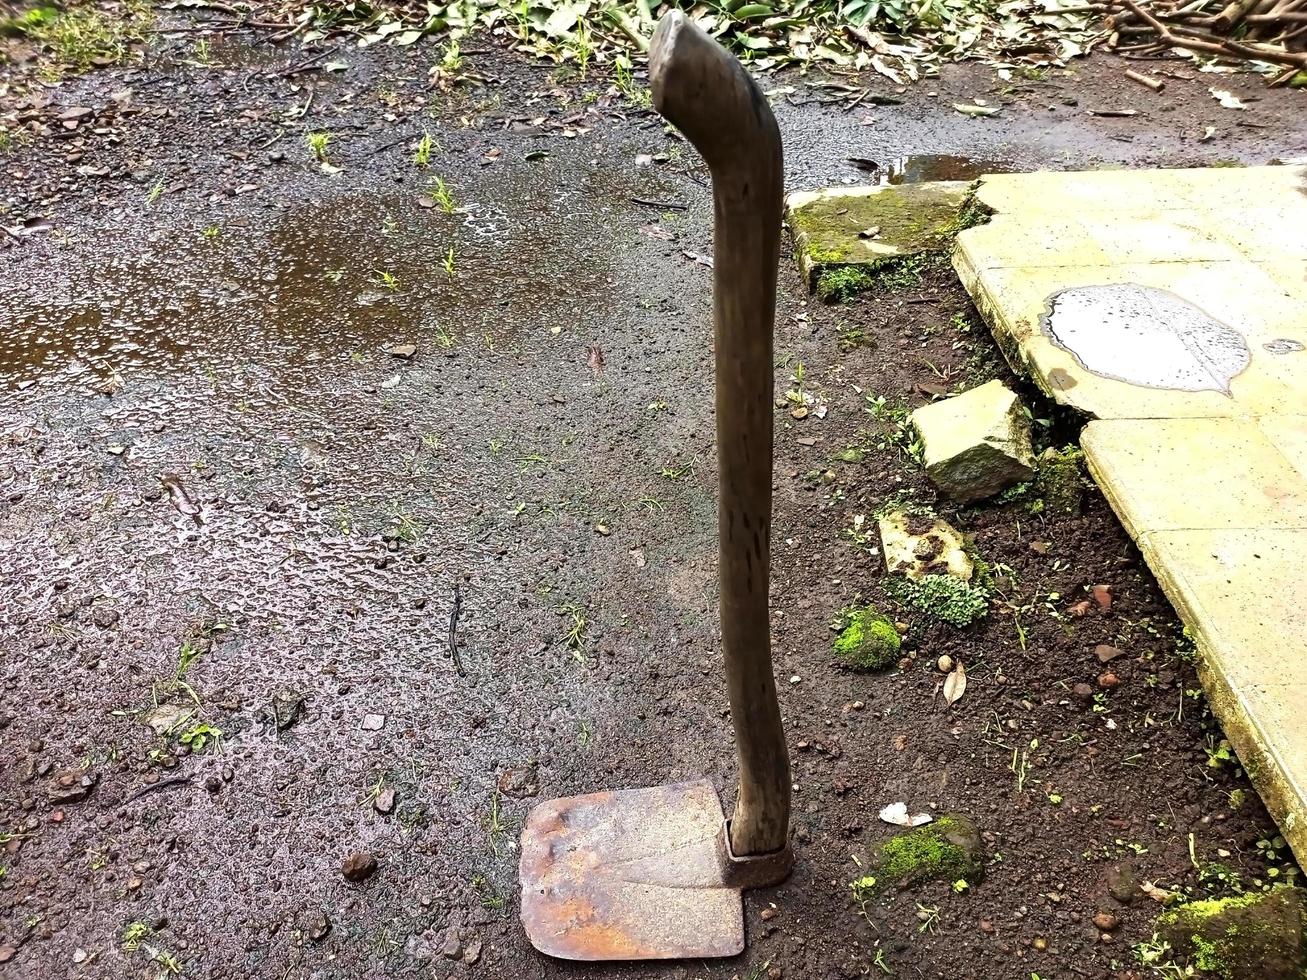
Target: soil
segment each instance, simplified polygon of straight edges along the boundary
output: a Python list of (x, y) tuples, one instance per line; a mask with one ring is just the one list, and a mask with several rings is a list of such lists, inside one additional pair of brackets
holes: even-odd
[[(465, 44), (466, 68), (486, 83), (428, 88), (429, 48), (338, 47), (348, 70), (279, 76), (306, 56), (238, 34), (215, 39), (209, 65), (186, 64), (195, 33), (158, 35), (145, 67), (113, 67), (8, 100), (37, 133), (3, 160), (5, 302), (0, 310), (0, 616), (4, 644), (0, 709), (0, 977), (230, 977), (1108, 977), (1126, 972), (1160, 905), (1120, 887), (1123, 875), (1201, 896), (1294, 873), (1289, 856), (1257, 848), (1276, 831), (1233, 762), (1223, 762), (1175, 617), (1102, 497), (1090, 488), (1074, 514), (1034, 513), (1031, 498), (958, 510), (939, 500), (905, 450), (901, 411), (955, 387), (1002, 376), (1031, 399), (1041, 446), (1073, 443), (1077, 427), (1009, 375), (952, 273), (932, 267), (922, 284), (832, 307), (815, 304), (783, 256), (777, 328), (773, 644), (794, 768), (796, 871), (782, 887), (747, 894), (747, 953), (720, 963), (571, 965), (536, 955), (516, 922), (516, 835), (534, 799), (708, 775), (730, 802), (735, 768), (716, 626), (710, 283), (711, 225), (707, 174), (689, 149), (598, 75), (562, 82), (485, 38)], [(898, 94), (899, 105), (852, 108), (798, 74), (766, 79), (787, 141), (791, 189), (869, 179), (848, 157), (877, 160), (888, 180), (967, 175), (967, 169), (1263, 163), (1307, 153), (1304, 95), (1175, 65), (1164, 98), (1120, 81), (1123, 62), (1100, 57), (1016, 86), (966, 65)], [(930, 505), (968, 534), (996, 577), (997, 596), (985, 621), (961, 632), (892, 606), (878, 555), (847, 531), (895, 499)], [(982, 829), (988, 875), (965, 891), (934, 881), (858, 906), (853, 858), (893, 832), (876, 814), (899, 799), (913, 811), (964, 813)], [(859, 599), (884, 607), (904, 623), (904, 661), (887, 674), (850, 674), (831, 655), (832, 620)], [(826, 415), (794, 420), (784, 398), (798, 363)], [(947, 707), (936, 662), (944, 654), (967, 666), (967, 692)], [(964, 119), (949, 104), (978, 95), (1006, 105), (1000, 117)], [(1213, 77), (1251, 104), (1246, 114), (1220, 108), (1206, 92)], [(308, 129), (333, 132), (325, 174), (304, 141)], [(1111, 585), (1111, 607), (1073, 615), (1101, 584)], [(1089, 117), (1084, 108), (1143, 107), (1135, 118)], [(412, 159), (424, 131), (438, 144), (426, 169)], [(82, 105), (95, 113), (68, 129), (56, 117)], [(1093, 653), (1100, 643), (1126, 651), (1106, 668)], [(453, 214), (441, 208), (435, 175), (451, 190)], [(1092, 923), (1100, 912), (1121, 919), (1109, 935)]]

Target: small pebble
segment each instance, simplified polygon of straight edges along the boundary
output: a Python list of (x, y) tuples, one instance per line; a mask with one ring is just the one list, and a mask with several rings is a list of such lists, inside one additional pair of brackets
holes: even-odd
[(342, 864), (341, 871), (346, 880), (353, 882), (361, 882), (372, 876), (377, 870), (377, 861), (371, 854), (364, 852), (354, 852), (347, 857)]
[(1103, 932), (1114, 932), (1120, 925), (1120, 919), (1115, 915), (1105, 912), (1100, 912), (1093, 917), (1093, 922), (1096, 928)]

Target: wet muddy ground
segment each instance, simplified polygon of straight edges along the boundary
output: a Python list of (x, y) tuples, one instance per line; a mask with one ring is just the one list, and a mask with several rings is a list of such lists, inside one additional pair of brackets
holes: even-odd
[[(1123, 876), (1206, 894), (1194, 862), (1222, 861), (1251, 889), (1288, 860), (1257, 846), (1275, 830), (1229, 762), (1223, 763), (1173, 616), (1101, 496), (1088, 490), (1080, 513), (1034, 515), (1024, 502), (945, 512), (1004, 573), (1004, 593), (986, 622), (962, 633), (908, 616), (907, 658), (886, 676), (844, 673), (830, 656), (831, 619), (857, 596), (887, 605), (879, 559), (847, 531), (890, 499), (934, 500), (902, 446), (899, 409), (1006, 371), (951, 274), (842, 307), (819, 307), (783, 261), (775, 385), (781, 401), (799, 364), (826, 417), (796, 420), (778, 406), (773, 604), (775, 657), (795, 767), (798, 868), (785, 886), (747, 896), (749, 950), (734, 962), (602, 967), (548, 962), (529, 949), (516, 919), (516, 835), (532, 798), (709, 775), (729, 800), (735, 771), (716, 632), (708, 175), (688, 148), (599, 77), (555, 83), (550, 69), (468, 43), (465, 66), (485, 84), (429, 89), (427, 49), (340, 49), (346, 72), (277, 77), (304, 59), (300, 52), (215, 43), (209, 65), (187, 64), (188, 36), (161, 39), (147, 68), (98, 71), (12, 108), (45, 132), (1, 160), (8, 247), (0, 251), (0, 678), (0, 975), (7, 977), (521, 977), (1104, 977), (1126, 972), (1158, 906), (1121, 890)], [(869, 79), (894, 105), (861, 105), (797, 76), (767, 79), (787, 141), (789, 186), (970, 175), (972, 161), (1008, 168), (1263, 162), (1307, 154), (1301, 95), (1222, 77), (1253, 109), (1233, 114), (1208, 97), (1208, 76), (1180, 67), (1165, 100), (1123, 87), (1120, 63), (1102, 59), (1013, 86), (971, 66), (902, 93)], [(859, 909), (850, 897), (851, 856), (888, 833), (875, 813), (893, 800), (972, 816), (986, 835), (988, 878), (962, 895), (937, 882)], [(972, 683), (952, 711), (938, 697), (937, 657), (964, 660)], [(1067, 612), (1095, 583), (1112, 585), (1112, 609), (1077, 618)], [(1009, 104), (998, 118), (963, 119), (949, 105), (978, 95)], [(1076, 426), (1036, 405), (1045, 443), (1071, 441)], [(1123, 648), (1112, 689), (1097, 687), (1101, 643)], [(341, 861), (362, 850), (379, 863), (363, 883), (344, 880)], [(330, 131), (327, 174), (306, 143), (308, 131)], [(1102, 119), (1083, 109), (1129, 106), (1145, 116)], [(1090, 920), (1103, 910), (1123, 921), (1106, 939)], [(435, 142), (426, 168), (412, 160), (424, 132)]]

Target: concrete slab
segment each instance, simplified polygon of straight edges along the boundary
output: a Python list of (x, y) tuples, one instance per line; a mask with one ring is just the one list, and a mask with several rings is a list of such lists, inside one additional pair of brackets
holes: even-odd
[(1158, 530), (1268, 528), (1307, 529), (1307, 481), (1255, 420), (1226, 418), (1186, 419), (1118, 420), (1091, 422), (1082, 433), (1082, 445), (1089, 468), (1133, 538)]
[(1146, 534), (1138, 541), (1160, 584), (1194, 634), (1200, 656), (1200, 676), (1213, 709), (1254, 784), (1297, 855), (1307, 854), (1307, 657), (1307, 605), (1302, 596), (1302, 569), (1307, 566), (1307, 530), (1237, 530), (1165, 530)]
[[(1098, 418), (1202, 417), (1271, 414), (1288, 409), (1303, 398), (1307, 367), (1307, 262), (1174, 262), (1104, 265), (986, 267), (987, 258), (972, 250), (974, 229), (961, 233), (953, 264), (1014, 368), (1027, 373), (1057, 402)], [(1125, 382), (1088, 369), (1075, 352), (1060, 347), (1046, 329), (1050, 300), (1065, 289), (1133, 283), (1169, 292), (1236, 332), (1248, 353), (1248, 366), (1230, 380), (1229, 391), (1183, 391)], [(1105, 340), (1105, 346), (1119, 344), (1122, 359), (1143, 353), (1126, 333)]]
[(1089, 468), (1198, 643), (1200, 676), (1211, 704), (1264, 801), (1301, 860), (1307, 857), (1307, 546), (1307, 239), (1307, 167), (1008, 175), (983, 178), (975, 199), (995, 212), (989, 224), (960, 233), (953, 264), (1013, 366), (1033, 378), (1054, 400), (1093, 416), (1081, 438)]
[(952, 181), (916, 184), (842, 187), (789, 194), (786, 203), (786, 220), (794, 236), (796, 261), (809, 286), (828, 298), (821, 288), (823, 276), (844, 269), (844, 278), (853, 280), (852, 272), (865, 281), (861, 289), (872, 286), (871, 272), (899, 260), (928, 253), (945, 254), (960, 226), (960, 215), (971, 188), (967, 182)]
[(1110, 170), (986, 175), (977, 193), (978, 201), (996, 212), (1039, 211), (1082, 214), (1135, 212), (1144, 207), (1160, 210), (1209, 210), (1215, 208), (1241, 209), (1267, 207), (1269, 202), (1291, 200), (1294, 193), (1304, 193), (1304, 167), (1250, 167), (1143, 170)]

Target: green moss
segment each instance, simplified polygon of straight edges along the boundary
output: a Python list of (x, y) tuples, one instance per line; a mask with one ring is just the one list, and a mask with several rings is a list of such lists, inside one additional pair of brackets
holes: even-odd
[(847, 258), (847, 252), (843, 250), (831, 248), (821, 249), (813, 247), (808, 253), (809, 258), (816, 264), (822, 265), (839, 263), (843, 261)]
[(1287, 980), (1303, 976), (1302, 901), (1296, 889), (1282, 886), (1271, 890), (1232, 897), (1193, 901), (1162, 913), (1156, 921), (1157, 934), (1174, 950), (1176, 959), (1220, 980)]
[(984, 878), (979, 833), (969, 819), (955, 815), (945, 815), (927, 825), (906, 831), (879, 845), (871, 861), (870, 871), (879, 888), (904, 886), (931, 880), (964, 881), (973, 886)]
[(1074, 515), (1079, 513), (1082, 507), (1085, 482), (1082, 466), (1084, 454), (1075, 446), (1068, 446), (1060, 450), (1048, 448), (1037, 459), (1034, 483), (1034, 495), (1042, 504), (1041, 510), (1057, 515)]
[(954, 237), (960, 232), (989, 222), (993, 214), (993, 209), (980, 202), (976, 192), (979, 185), (979, 180), (971, 188), (966, 198), (957, 212), (955, 218), (946, 225), (946, 233)]
[(963, 628), (984, 617), (988, 611), (989, 593), (983, 586), (969, 584), (949, 575), (931, 574), (916, 580), (895, 577), (886, 581), (886, 589), (895, 600), (905, 607), (912, 608), (940, 621), (959, 628)]
[(837, 625), (840, 631), (833, 644), (833, 653), (845, 664), (856, 669), (869, 671), (885, 669), (897, 661), (901, 643), (899, 635), (892, 621), (871, 606), (844, 610)]

